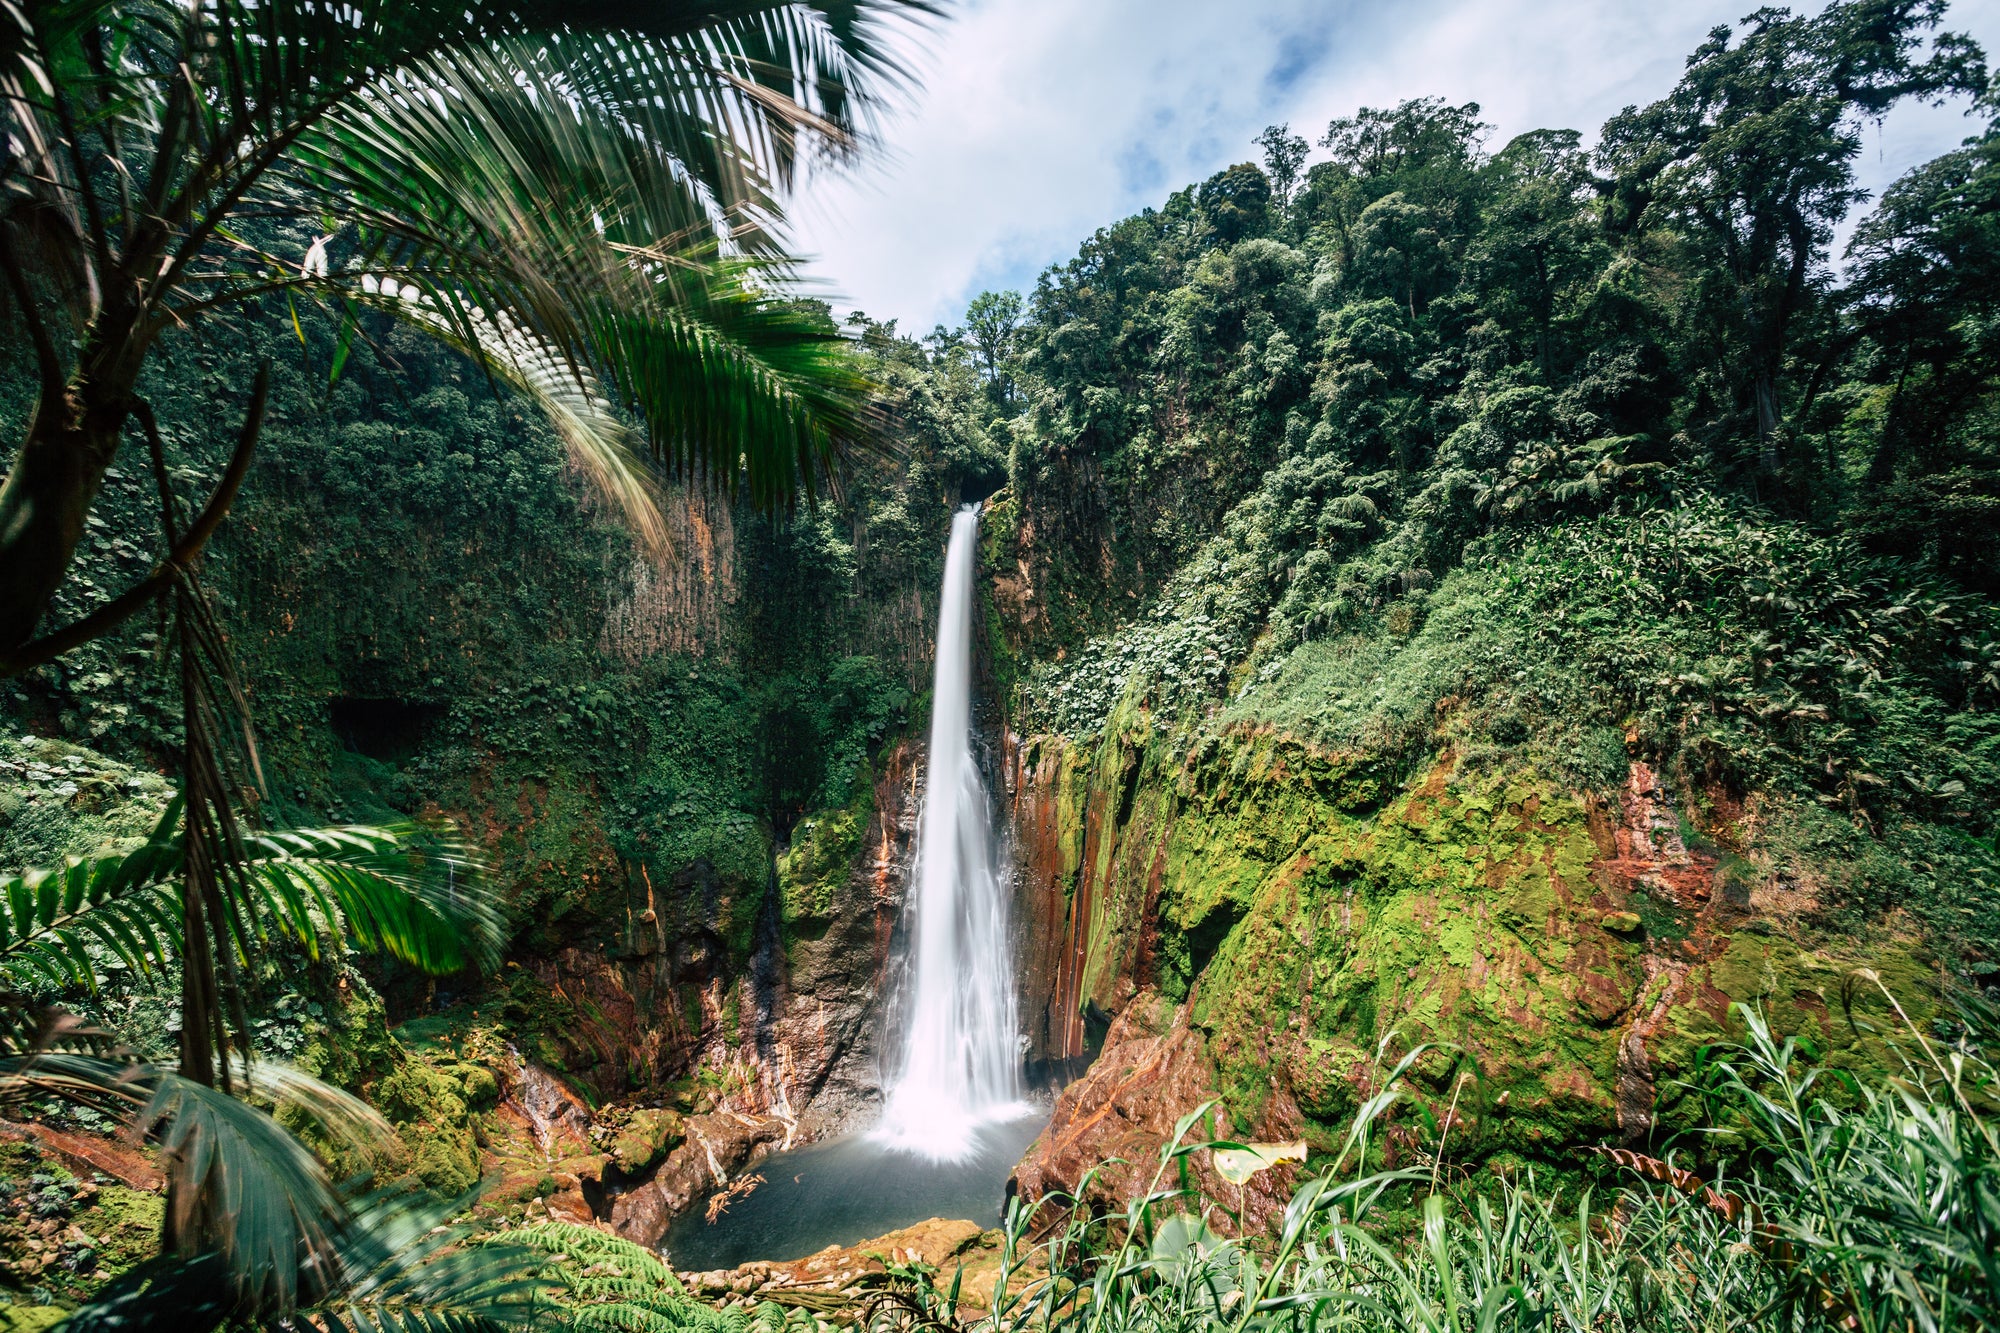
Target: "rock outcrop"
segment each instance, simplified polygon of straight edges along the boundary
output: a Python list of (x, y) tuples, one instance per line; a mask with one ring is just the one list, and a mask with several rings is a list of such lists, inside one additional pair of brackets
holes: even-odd
[(618, 913), (623, 919), (611, 943), (572, 945), (533, 962), (515, 992), (542, 1044), (542, 1062), (608, 1101), (653, 1090), (701, 1069), (714, 1075), (714, 1109), (782, 1121), (796, 1140), (838, 1129), (873, 1103), (875, 1019), (894, 921), (900, 910), (918, 792), (915, 748), (906, 744), (889, 751), (846, 808), (823, 812), (797, 826), (764, 886), (738, 883), (699, 860), (662, 885), (639, 873)]
[(673, 1219), (700, 1199), (732, 1182), (743, 1169), (771, 1151), (788, 1146), (795, 1126), (776, 1118), (724, 1111), (690, 1117), (685, 1120), (685, 1140), (644, 1183), (617, 1195), (608, 1205), (608, 1220), (615, 1232), (641, 1245), (655, 1246), (664, 1238)]
[[(1018, 1165), (1008, 1185), (1009, 1194), (1036, 1201), (1052, 1194), (1079, 1199), (1093, 1212), (1117, 1214), (1131, 1201), (1179, 1182), (1179, 1168), (1162, 1162), (1162, 1149), (1173, 1143), (1180, 1120), (1218, 1097), (1203, 1034), (1191, 1027), (1189, 1005), (1173, 1006), (1153, 991), (1139, 993), (1111, 1025), (1095, 1063), (1059, 1094), (1051, 1121)], [(1261, 1172), (1241, 1186), (1226, 1181), (1216, 1169), (1211, 1154), (1204, 1149), (1185, 1154), (1193, 1186), (1236, 1209), (1246, 1230), (1257, 1232), (1285, 1206), (1296, 1178), (1296, 1168), (1288, 1165)], [(1251, 1137), (1268, 1140), (1293, 1137), (1301, 1127), (1297, 1108), (1285, 1097), (1268, 1100)], [(1189, 1126), (1179, 1143), (1184, 1146), (1236, 1135), (1224, 1129), (1225, 1115), (1219, 1110)], [(1227, 1230), (1234, 1221), (1219, 1217), (1217, 1224)]]
[[(939, 1288), (949, 1290), (955, 1281), (959, 1283), (961, 1312), (972, 1317), (985, 1308), (1004, 1258), (1001, 1232), (983, 1229), (971, 1221), (934, 1218), (851, 1246), (830, 1246), (804, 1259), (787, 1262), (751, 1262), (733, 1269), (681, 1273), (681, 1280), (691, 1292), (724, 1305), (770, 1302), (808, 1309), (832, 1318), (867, 1301), (869, 1292), (883, 1285), (890, 1265), (929, 1267)], [(1045, 1259), (1038, 1251), (1021, 1256), (1025, 1274), (1046, 1272)]]
[[(1014, 1177), (1023, 1196), (1073, 1188), (1088, 1167), (1111, 1155), (1129, 1161), (1098, 1179), (1104, 1203), (1142, 1187), (1177, 1120), (1211, 1098), (1222, 1110), (1210, 1133), (1234, 1139), (1303, 1137), (1325, 1152), (1402, 1054), (1425, 1045), (1406, 1082), (1428, 1115), (1393, 1114), (1376, 1148), (1390, 1164), (1429, 1150), (1438, 1124), (1461, 1160), (1563, 1155), (1581, 1144), (1638, 1140), (1686, 1122), (1681, 1086), (1701, 1045), (1742, 1035), (1731, 1004), (1757, 1004), (1777, 1032), (1808, 1034), (1829, 1059), (1852, 1066), (1882, 1057), (1841, 1005), (1871, 1006), (1879, 996), (1842, 994), (1843, 976), (1869, 966), (1922, 1022), (1934, 1001), (1919, 946), (1890, 921), (1869, 940), (1818, 940), (1807, 927), (1811, 874), (1763, 841), (1768, 809), (1710, 789), (1678, 792), (1635, 757), (1623, 791), (1603, 797), (1566, 791), (1531, 771), (1481, 771), (1445, 752), (1412, 777), (1398, 779), (1377, 756), (1320, 749), (1269, 728), (1241, 727), (1170, 742), (1128, 711), (1090, 749), (1039, 737), (1017, 747), (1013, 807), (1037, 994), (1028, 996), (1038, 1050), (1096, 1055)], [(1290, 1188), (1282, 1169), (1252, 1182), (1245, 1221), (1262, 1219)]]

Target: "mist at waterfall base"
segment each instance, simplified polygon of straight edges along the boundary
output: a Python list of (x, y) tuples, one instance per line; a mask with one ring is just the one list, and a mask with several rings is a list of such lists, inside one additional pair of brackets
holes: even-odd
[(665, 1241), (670, 1262), (684, 1271), (728, 1268), (753, 1259), (795, 1260), (832, 1244), (847, 1245), (937, 1216), (994, 1225), (1000, 1218), (1005, 1180), (1040, 1128), (1040, 1116), (1025, 1096), (1004, 876), (998, 863), (992, 804), (974, 752), (971, 709), (978, 505), (968, 505), (954, 514), (940, 599), (931, 725), (911, 892), (903, 912), (904, 968), (890, 995), (884, 1111), (872, 1131), (768, 1158), (746, 1169), (766, 1180), (710, 1224), (698, 1206), (675, 1223)]

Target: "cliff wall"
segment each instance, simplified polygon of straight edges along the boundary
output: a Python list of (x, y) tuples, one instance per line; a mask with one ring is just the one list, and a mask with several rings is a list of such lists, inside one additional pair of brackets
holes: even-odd
[[(1872, 1034), (1892, 1019), (1877, 991), (1853, 984), (1854, 969), (1870, 967), (1921, 1023), (1934, 1011), (1935, 963), (1906, 922), (1854, 939), (1812, 930), (1812, 888), (1764, 839), (1772, 803), (1677, 787), (1635, 756), (1614, 791), (1576, 791), (1527, 765), (1484, 770), (1445, 746), (1401, 776), (1384, 756), (1321, 747), (1269, 726), (1235, 724), (1179, 738), (1155, 728), (1142, 710), (1122, 709), (1094, 745), (1038, 736), (1017, 744), (1014, 818), (1030, 932), (1057, 945), (1039, 977), (1031, 1037), (1046, 1054), (1097, 1057), (1018, 1170), (1015, 1185), (1030, 1196), (1075, 1185), (1087, 1168), (1112, 1155), (1134, 1164), (1101, 1179), (1106, 1195), (1144, 1187), (1161, 1142), (1179, 1117), (1214, 1098), (1216, 1136), (1336, 1146), (1350, 1116), (1412, 1051), (1416, 1105), (1396, 1116), (1383, 1147), (1387, 1162), (1405, 1164), (1449, 1135), (1454, 1157), (1511, 1169), (1526, 1161), (1569, 1163), (1584, 1144), (1653, 1141), (1693, 1121), (1685, 1087), (1701, 1045), (1741, 1035), (1731, 1004), (1755, 1004), (1777, 1031), (1800, 1036), (1836, 1068), (1885, 1059)], [(1261, 1182), (1252, 1222), (1290, 1196), (1283, 1171)]]

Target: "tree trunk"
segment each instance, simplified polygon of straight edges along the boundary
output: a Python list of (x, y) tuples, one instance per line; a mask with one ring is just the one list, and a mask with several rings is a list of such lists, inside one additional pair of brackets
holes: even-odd
[(59, 400), (38, 402), (24, 441), (0, 490), (0, 659), (29, 642), (65, 577), (83, 533), (87, 514), (117, 449), (122, 428), (130, 409), (128, 393), (93, 394), (73, 383)]
[(1781, 423), (1777, 402), (1778, 394), (1774, 376), (1768, 372), (1761, 372), (1757, 378), (1753, 389), (1759, 441), (1759, 470), (1768, 476), (1778, 473), (1780, 463), (1778, 434)]

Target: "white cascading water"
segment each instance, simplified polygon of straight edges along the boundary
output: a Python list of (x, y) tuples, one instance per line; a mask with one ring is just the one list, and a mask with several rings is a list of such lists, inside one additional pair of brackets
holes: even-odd
[(1017, 1014), (1002, 878), (995, 860), (990, 801), (971, 748), (971, 633), (979, 508), (971, 504), (955, 513), (948, 545), (938, 626), (928, 765), (916, 847), (916, 889), (904, 909), (910, 951), (907, 981), (896, 1008), (900, 1029), (900, 1058), (874, 1138), (885, 1145), (941, 1161), (963, 1160), (977, 1148), (981, 1128), (1028, 1114), (1021, 1085)]

